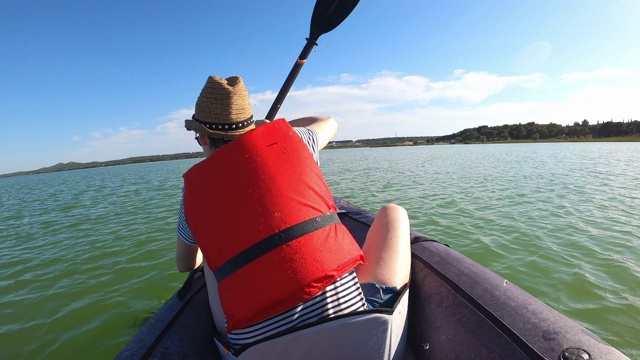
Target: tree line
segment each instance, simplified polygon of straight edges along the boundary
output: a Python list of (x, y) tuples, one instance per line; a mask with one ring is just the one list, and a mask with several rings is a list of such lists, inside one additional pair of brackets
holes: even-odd
[(534, 122), (530, 122), (525, 124), (519, 124), (495, 126), (488, 126), (484, 125), (476, 128), (469, 128), (449, 135), (437, 137), (435, 142), (476, 142), (520, 140), (561, 139), (569, 138), (573, 139), (582, 138), (604, 138), (634, 136), (640, 136), (640, 121), (636, 120), (631, 120), (619, 122), (610, 121), (604, 122), (599, 121), (595, 124), (591, 124), (585, 119), (581, 122), (576, 122), (572, 125), (561, 125), (553, 123), (545, 124), (538, 124)]

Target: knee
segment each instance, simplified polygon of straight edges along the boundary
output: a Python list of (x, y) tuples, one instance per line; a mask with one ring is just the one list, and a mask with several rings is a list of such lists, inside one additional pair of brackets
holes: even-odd
[(407, 218), (408, 221), (408, 215), (406, 209), (405, 209), (401, 206), (394, 204), (387, 204), (383, 206), (382, 206), (377, 214), (382, 215), (380, 214), (385, 215), (389, 218)]

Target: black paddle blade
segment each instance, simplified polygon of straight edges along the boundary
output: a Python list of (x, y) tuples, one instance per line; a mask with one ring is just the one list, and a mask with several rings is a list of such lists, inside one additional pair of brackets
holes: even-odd
[(313, 11), (310, 28), (310, 39), (315, 42), (320, 36), (333, 30), (344, 21), (358, 4), (359, 0), (317, 0)]
[(284, 100), (297, 76), (316, 43), (317, 39), (322, 35), (334, 29), (346, 19), (357, 5), (360, 0), (317, 0), (313, 11), (310, 28), (310, 34), (306, 44), (289, 74), (267, 114), (265, 119), (269, 120), (273, 120)]

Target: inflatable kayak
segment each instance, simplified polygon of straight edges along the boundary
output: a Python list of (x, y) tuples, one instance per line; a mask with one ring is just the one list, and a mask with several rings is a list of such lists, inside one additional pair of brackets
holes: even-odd
[[(411, 278), (409, 286), (407, 323), (404, 327), (402, 354), (396, 354), (392, 358), (413, 359), (603, 359), (612, 360), (629, 358), (581, 326), (505, 279), (447, 246), (420, 233), (412, 230), (412, 253)], [(115, 359), (223, 359), (224, 355), (216, 348), (213, 320), (211, 316), (203, 272), (193, 271), (182, 286), (139, 331), (121, 351)], [(370, 226), (374, 219), (374, 215), (336, 197), (341, 220), (361, 245)], [(344, 340), (355, 344), (374, 347), (379, 344), (365, 344), (371, 337), (340, 333), (343, 344), (313, 342), (321, 348), (344, 347)]]

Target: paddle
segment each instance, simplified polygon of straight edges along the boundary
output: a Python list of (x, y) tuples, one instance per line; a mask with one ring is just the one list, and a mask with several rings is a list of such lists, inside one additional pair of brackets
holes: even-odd
[(286, 96), (291, 88), (301, 69), (320, 36), (333, 30), (345, 20), (356, 6), (360, 0), (317, 0), (312, 15), (310, 27), (310, 34), (306, 41), (307, 41), (274, 101), (265, 118), (270, 121), (274, 119)]

